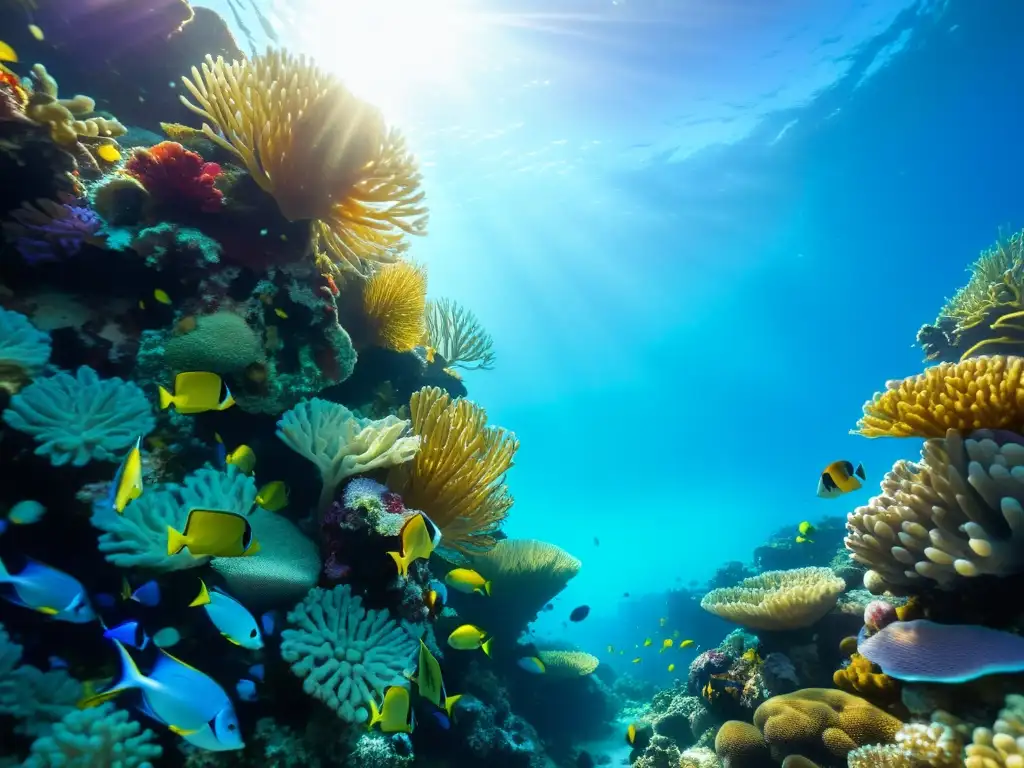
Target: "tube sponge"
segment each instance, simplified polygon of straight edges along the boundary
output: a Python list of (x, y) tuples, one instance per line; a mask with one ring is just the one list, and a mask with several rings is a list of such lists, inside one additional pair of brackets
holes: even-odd
[(304, 679), (303, 688), (307, 693), (337, 711), (342, 720), (351, 723), (367, 722), (370, 699), (381, 696), (386, 687), (405, 683), (404, 674), (419, 646), (412, 634), (390, 618), (388, 612), (362, 608), (362, 598), (352, 595), (349, 585), (339, 585), (332, 589), (315, 588), (287, 615), (289, 627), (281, 633), (281, 654), (296, 675)]
[(39, 373), (48, 361), (51, 353), (50, 335), (37, 329), (25, 315), (0, 308), (0, 386), (13, 393), (17, 392), (29, 380)]
[(53, 466), (82, 466), (93, 460), (118, 461), (140, 434), (144, 435), (153, 429), (155, 422), (150, 404), (142, 390), (134, 384), (118, 378), (101, 379), (94, 369), (83, 366), (73, 375), (63, 372), (36, 380), (12, 398), (9, 407), (2, 415), (8, 426), (33, 436), (39, 444), (35, 451), (36, 455), (47, 456)]
[(109, 702), (98, 707), (71, 712), (55, 725), (51, 733), (36, 740), (31, 747), (31, 753), (21, 768), (50, 768), (58, 765), (64, 768), (153, 768), (150, 760), (159, 758), (162, 753), (161, 745), (151, 743), (155, 736), (149, 728), (143, 731), (139, 723), (130, 720), (127, 712), (118, 709)]

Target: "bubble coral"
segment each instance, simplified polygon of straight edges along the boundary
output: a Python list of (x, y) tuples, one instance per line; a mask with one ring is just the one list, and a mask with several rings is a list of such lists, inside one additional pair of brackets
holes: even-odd
[(374, 271), (363, 288), (362, 298), (363, 314), (369, 326), (371, 340), (375, 345), (400, 352), (411, 350), (422, 343), (426, 330), (424, 318), (426, 307), (427, 277), (423, 267), (406, 262), (399, 262), (392, 265), (386, 265)]
[(443, 298), (435, 301), (428, 302), (426, 320), (428, 342), (444, 359), (448, 367), (474, 370), (489, 370), (493, 368), (495, 360), (492, 338), (472, 312), (450, 299)]
[(21, 207), (9, 213), (11, 220), (3, 222), (3, 231), (13, 240), (16, 247), (27, 262), (32, 263), (57, 259), (60, 255), (71, 256), (76, 255), (85, 243), (101, 244), (103, 239), (99, 234), (104, 222), (88, 208), (67, 203), (62, 204), (51, 200), (39, 199), (32, 203), (23, 203)]
[(379, 111), (354, 96), (341, 82), (300, 56), (272, 50), (263, 55), (231, 62), (208, 56), (200, 69), (193, 66), (190, 77), (182, 78), (196, 105), (183, 96), (183, 104), (202, 118), (205, 137), (240, 159), (258, 185), (275, 199), (283, 215), (291, 221), (310, 221), (312, 239), (321, 267), (329, 271), (352, 270), (362, 272), (362, 260), (391, 263), (408, 247), (405, 234), (425, 234), (426, 212), (418, 167), (398, 130), (388, 130)]
[(214, 214), (222, 208), (223, 194), (214, 184), (222, 169), (217, 163), (206, 162), (196, 153), (185, 149), (180, 143), (165, 141), (151, 147), (135, 149), (124, 165), (123, 172), (138, 179), (149, 194), (152, 201), (155, 205), (196, 210)]
[(443, 537), (437, 553), (452, 562), (465, 563), (467, 555), (488, 550), (496, 544), (494, 534), (506, 517), (513, 502), (504, 480), (519, 444), (514, 434), (486, 424), (486, 410), (466, 399), (455, 401), (444, 391), (435, 387), (426, 387), (412, 394), (410, 406), (413, 432), (422, 439), (422, 444), (413, 461), (396, 467), (389, 473), (387, 485), (404, 498), (407, 505), (424, 511), (441, 530)]
[(839, 596), (845, 590), (845, 583), (828, 568), (809, 567), (782, 571), (768, 571), (740, 582), (737, 586), (712, 590), (701, 601), (701, 608), (729, 621), (755, 629), (778, 631), (810, 626), (822, 618), (835, 606)]
[(1007, 576), (1024, 568), (1024, 469), (1024, 438), (1012, 433), (980, 430), (965, 438), (951, 428), (944, 438), (924, 442), (921, 463), (899, 461), (881, 482), (881, 493), (848, 515), (846, 546), (855, 560), (869, 567), (864, 584), (873, 591), (908, 592), (934, 585), (951, 591), (967, 579), (982, 575)]

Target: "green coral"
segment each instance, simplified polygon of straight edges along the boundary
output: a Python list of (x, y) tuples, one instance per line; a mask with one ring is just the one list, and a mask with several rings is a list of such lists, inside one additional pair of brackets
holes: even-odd
[(225, 376), (244, 376), (246, 369), (255, 364), (264, 365), (265, 357), (260, 336), (241, 315), (230, 311), (220, 311), (212, 314), (197, 316), (194, 330), (170, 337), (165, 346), (165, 360), (168, 368), (175, 373), (190, 371), (206, 371)]

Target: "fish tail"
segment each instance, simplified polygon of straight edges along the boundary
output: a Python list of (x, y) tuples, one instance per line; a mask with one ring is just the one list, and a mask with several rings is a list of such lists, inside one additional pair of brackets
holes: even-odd
[(398, 569), (398, 575), (404, 578), (408, 576), (409, 561), (403, 558), (400, 553), (393, 551), (386, 552), (395, 562)]
[(490, 581), (485, 581), (483, 585), (483, 593), (487, 596), (491, 596), (492, 582)]
[(167, 389), (162, 386), (158, 386), (161, 411), (168, 408), (174, 403), (174, 396)]
[(112, 700), (124, 691), (135, 688), (142, 688), (145, 682), (145, 678), (138, 669), (137, 665), (118, 640), (111, 638), (118, 652), (121, 667), (119, 676), (114, 684), (106, 690), (80, 699), (77, 703), (78, 709), (87, 709)]
[(196, 598), (189, 604), (189, 607), (196, 607), (208, 605), (211, 601), (211, 599), (207, 588), (204, 582), (200, 578), (200, 591)]
[(188, 544), (184, 535), (175, 530), (172, 526), (168, 526), (167, 529), (168, 540), (167, 551), (168, 556), (180, 553)]
[(459, 695), (448, 696), (444, 702), (444, 706), (445, 710), (449, 717), (451, 717), (453, 709), (458, 702), (462, 697), (462, 694), (457, 694)]
[(866, 480), (866, 474), (862, 463), (856, 467), (855, 474), (863, 480)]
[(371, 696), (369, 700), (370, 712), (370, 717), (367, 724), (367, 729), (371, 731), (374, 725), (382, 720), (382, 714), (377, 706), (373, 697)]
[(494, 638), (489, 638), (480, 645), (481, 649), (489, 658), (491, 654), (491, 645)]
[(235, 404), (235, 401), (229, 389), (225, 383), (225, 399), (221, 402), (217, 408), (218, 411), (226, 410)]

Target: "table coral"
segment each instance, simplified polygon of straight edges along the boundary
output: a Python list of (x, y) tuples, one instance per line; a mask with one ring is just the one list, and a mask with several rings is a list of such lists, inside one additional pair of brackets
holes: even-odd
[(336, 711), (341, 719), (350, 723), (365, 723), (369, 717), (370, 699), (380, 700), (386, 687), (406, 683), (403, 673), (411, 665), (417, 646), (417, 639), (389, 617), (389, 612), (363, 608), (361, 598), (353, 595), (346, 584), (329, 589), (315, 588), (288, 615), (288, 628), (281, 633), (281, 656), (302, 680), (305, 692), (323, 702)]
[(172, 141), (165, 141), (149, 148), (136, 148), (124, 165), (123, 172), (137, 179), (149, 194), (153, 205), (211, 213), (219, 212), (223, 203), (223, 193), (214, 185), (222, 169), (217, 163), (205, 162), (201, 156)]
[(1024, 369), (1024, 357), (982, 356), (955, 363), (944, 363), (927, 368), (923, 373), (902, 380), (888, 381), (884, 392), (878, 393), (863, 406), (863, 415), (852, 433), (870, 437), (942, 437), (950, 428), (964, 433), (979, 429), (1020, 429), (1024, 424), (1024, 387), (1021, 380)]
[(951, 428), (943, 438), (925, 441), (920, 463), (898, 462), (882, 481), (880, 494), (848, 515), (846, 545), (853, 558), (870, 568), (864, 582), (873, 591), (911, 592), (933, 586), (953, 591), (967, 579), (983, 575), (1008, 576), (1024, 568), (1024, 480), (1020, 476), (1024, 461), (1024, 437), (1009, 432), (980, 430), (965, 438)]
[(792, 754), (801, 754), (819, 761), (832, 761), (845, 756), (860, 745), (892, 743), (902, 724), (900, 720), (860, 698), (839, 690), (811, 688), (775, 697), (762, 704), (754, 713), (754, 723), (761, 731), (774, 758), (779, 761)]
[(541, 650), (537, 654), (545, 666), (545, 672), (548, 677), (557, 679), (564, 678), (573, 678), (584, 677), (593, 673), (600, 664), (598, 658), (588, 653), (577, 651), (549, 650)]
[(705, 595), (700, 606), (709, 612), (740, 625), (756, 629), (779, 631), (810, 626), (822, 618), (835, 606), (839, 596), (845, 588), (845, 581), (835, 576), (829, 568), (810, 567), (785, 571), (770, 571), (744, 580), (734, 587), (716, 589)]

